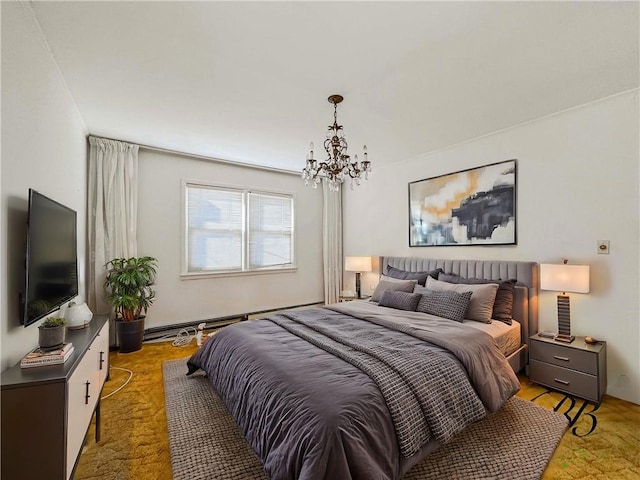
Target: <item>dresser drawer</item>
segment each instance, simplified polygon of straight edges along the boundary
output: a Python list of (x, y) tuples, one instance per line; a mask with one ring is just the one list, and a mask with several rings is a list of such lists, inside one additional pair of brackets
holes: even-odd
[(596, 402), (600, 402), (600, 396), (597, 377), (576, 371), (531, 359), (530, 364), (530, 380), (535, 383), (541, 384), (562, 392), (568, 393), (589, 400)]
[(559, 345), (538, 341), (531, 341), (530, 346), (530, 358), (593, 375), (598, 375), (598, 357), (595, 353), (577, 349), (564, 345)]

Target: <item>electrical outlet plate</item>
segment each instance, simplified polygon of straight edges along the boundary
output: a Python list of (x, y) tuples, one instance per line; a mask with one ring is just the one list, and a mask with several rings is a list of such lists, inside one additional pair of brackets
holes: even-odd
[(597, 253), (600, 254), (609, 254), (610, 248), (610, 244), (609, 240), (598, 240), (597, 247)]

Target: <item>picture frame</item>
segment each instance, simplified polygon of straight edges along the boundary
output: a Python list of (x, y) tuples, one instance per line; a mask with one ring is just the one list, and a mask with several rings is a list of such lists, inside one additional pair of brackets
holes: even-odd
[(517, 160), (512, 159), (408, 183), (409, 203), (409, 247), (438, 246), (503, 245), (517, 245), (516, 212)]

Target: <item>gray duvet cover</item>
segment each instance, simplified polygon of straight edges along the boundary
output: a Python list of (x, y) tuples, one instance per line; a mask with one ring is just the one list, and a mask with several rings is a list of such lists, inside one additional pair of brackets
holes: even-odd
[(190, 373), (202, 368), (261, 460), (270, 479), (398, 479), (428, 453), (489, 411), (495, 411), (520, 388), (517, 378), (489, 335), (449, 320), (421, 313), (400, 311), (378, 306), (370, 302), (350, 302), (323, 308), (291, 311), (264, 319), (240, 323), (224, 328), (209, 340), (188, 362)]

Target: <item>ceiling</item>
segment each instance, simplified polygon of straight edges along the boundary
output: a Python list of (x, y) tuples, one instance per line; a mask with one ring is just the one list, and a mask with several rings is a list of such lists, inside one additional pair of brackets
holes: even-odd
[(452, 145), (639, 86), (639, 3), (635, 2), (110, 2), (31, 2), (52, 53), (91, 134), (210, 157), (300, 171), (311, 140), (319, 146), (334, 115), (326, 97), (337, 92), (346, 98), (338, 107), (338, 122), (344, 125), (352, 156), (365, 142), (374, 168)]

